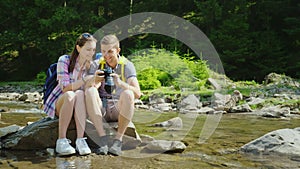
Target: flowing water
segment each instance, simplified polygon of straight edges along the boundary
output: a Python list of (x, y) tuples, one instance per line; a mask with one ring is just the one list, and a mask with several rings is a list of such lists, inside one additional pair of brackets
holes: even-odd
[[(258, 116), (247, 114), (224, 114), (212, 118), (208, 115), (204, 115), (168, 113), (160, 113), (137, 110), (133, 120), (140, 135), (145, 134), (153, 137), (157, 139), (179, 140), (185, 143), (188, 147), (181, 153), (162, 153), (158, 154), (143, 152), (143, 147), (137, 147), (136, 149), (123, 151), (123, 156), (101, 156), (93, 153), (87, 156), (82, 156), (76, 155), (65, 157), (60, 157), (52, 156), (42, 151), (38, 152), (28, 151), (16, 151), (2, 150), (0, 156), (0, 168), (39, 168), (78, 168), (82, 169), (89, 168), (129, 168), (133, 169), (138, 168), (300, 168), (300, 158), (291, 156), (278, 156), (270, 154), (266, 155), (258, 155), (244, 154), (239, 151), (240, 147), (249, 142), (271, 131), (284, 128), (292, 128), (299, 127), (300, 119), (296, 117), (285, 119), (263, 118)], [(31, 104), (24, 104), (19, 102), (3, 101), (0, 104), (0, 108), (10, 109), (9, 111), (1, 113), (0, 127), (3, 127), (14, 124), (25, 126), (29, 121), (33, 122), (45, 116), (39, 109), (37, 105)], [(183, 121), (183, 128), (179, 130), (151, 126), (151, 124), (167, 120), (174, 117), (180, 117)]]

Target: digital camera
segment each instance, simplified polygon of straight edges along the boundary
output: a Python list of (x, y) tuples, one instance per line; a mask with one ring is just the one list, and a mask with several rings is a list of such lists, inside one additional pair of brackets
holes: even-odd
[[(107, 93), (111, 94), (112, 92), (113, 90), (114, 92), (115, 87), (114, 80), (113, 82), (113, 77), (109, 75), (111, 75), (111, 73), (115, 73), (114, 72), (111, 67), (107, 67), (107, 68), (102, 70), (104, 73), (105, 83), (105, 87), (104, 87)], [(102, 73), (101, 75), (103, 75)]]

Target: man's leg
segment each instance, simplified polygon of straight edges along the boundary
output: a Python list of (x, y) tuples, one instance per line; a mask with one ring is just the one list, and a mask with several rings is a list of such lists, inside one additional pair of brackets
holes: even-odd
[(100, 137), (99, 147), (96, 152), (97, 154), (106, 155), (108, 151), (108, 138), (103, 127), (103, 122), (102, 120), (103, 118), (101, 110), (102, 110), (102, 102), (99, 96), (97, 88), (93, 87), (89, 87), (91, 88), (86, 89), (85, 93), (86, 103), (87, 112), (91, 121), (92, 121), (95, 127), (97, 132)]
[(118, 104), (119, 115), (118, 118), (118, 130), (116, 134), (115, 138), (113, 142), (113, 145), (110, 147), (109, 152), (114, 155), (121, 155), (122, 153), (121, 148), (122, 150), (122, 142), (123, 136), (127, 128), (129, 123), (132, 119), (134, 112), (134, 96), (133, 92), (129, 90), (125, 90), (125, 91), (121, 93), (120, 98)]
[(100, 137), (101, 136), (105, 136), (106, 134), (103, 127), (102, 116), (101, 109), (102, 111), (102, 102), (99, 96), (97, 88), (93, 87), (89, 87), (85, 92), (86, 104), (87, 112), (91, 121), (93, 122), (96, 129)]
[(129, 123), (132, 119), (134, 112), (134, 95), (132, 91), (130, 90), (125, 90), (125, 91), (121, 93), (119, 102), (118, 103), (119, 114), (118, 123), (118, 131), (115, 138), (121, 141)]

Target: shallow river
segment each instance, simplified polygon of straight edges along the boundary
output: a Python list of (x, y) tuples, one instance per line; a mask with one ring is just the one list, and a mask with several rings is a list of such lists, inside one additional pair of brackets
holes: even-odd
[[(78, 168), (82, 169), (89, 168), (129, 168), (133, 169), (138, 168), (300, 168), (300, 157), (265, 155), (252, 155), (239, 152), (239, 148), (245, 144), (271, 131), (284, 128), (294, 128), (300, 126), (300, 119), (296, 117), (284, 119), (279, 119), (263, 118), (258, 116), (246, 114), (227, 114), (211, 116), (206, 115), (167, 113), (160, 113), (137, 110), (133, 121), (137, 128), (138, 133), (148, 135), (157, 139), (172, 140), (177, 140), (185, 143), (187, 147), (182, 153), (170, 154), (164, 153), (158, 154), (142, 152), (142, 146), (132, 150), (127, 150), (123, 151), (123, 156), (116, 157), (112, 156), (99, 156), (93, 153), (87, 156), (83, 156), (75, 155), (67, 157), (55, 157), (44, 153), (28, 151), (14, 151), (2, 150), (0, 156), (0, 168), (32, 168), (36, 169), (45, 168)], [(31, 104), (23, 104), (19, 102), (0, 101), (0, 109), (9, 109), (9, 112), (1, 112), (0, 127), (3, 127), (14, 124), (25, 126), (29, 121), (33, 122), (44, 117), (37, 105)], [(153, 127), (151, 124), (164, 121), (177, 116), (183, 120), (183, 128), (180, 130), (168, 130), (167, 128)]]

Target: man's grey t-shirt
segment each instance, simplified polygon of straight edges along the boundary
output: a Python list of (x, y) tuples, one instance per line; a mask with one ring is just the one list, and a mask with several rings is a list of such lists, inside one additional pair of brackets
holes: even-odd
[[(115, 91), (111, 94), (109, 94), (105, 91), (104, 86), (105, 82), (102, 82), (101, 85), (102, 86), (98, 89), (100, 94), (100, 97), (111, 97), (114, 99), (119, 99), (121, 92), (125, 89), (119, 88), (121, 87), (116, 87)], [(124, 70), (124, 76), (126, 80), (127, 83), (130, 77), (136, 77), (136, 70), (133, 63), (131, 61), (127, 60), (125, 63)], [(94, 74), (96, 70), (100, 69), (99, 64), (100, 59), (96, 59), (98, 60), (94, 60), (91, 65), (88, 74)], [(117, 64), (116, 68), (112, 70), (117, 74), (118, 74), (121, 79), (121, 73), (122, 66), (121, 64)], [(105, 70), (108, 66), (107, 63), (106, 65), (105, 63)]]

